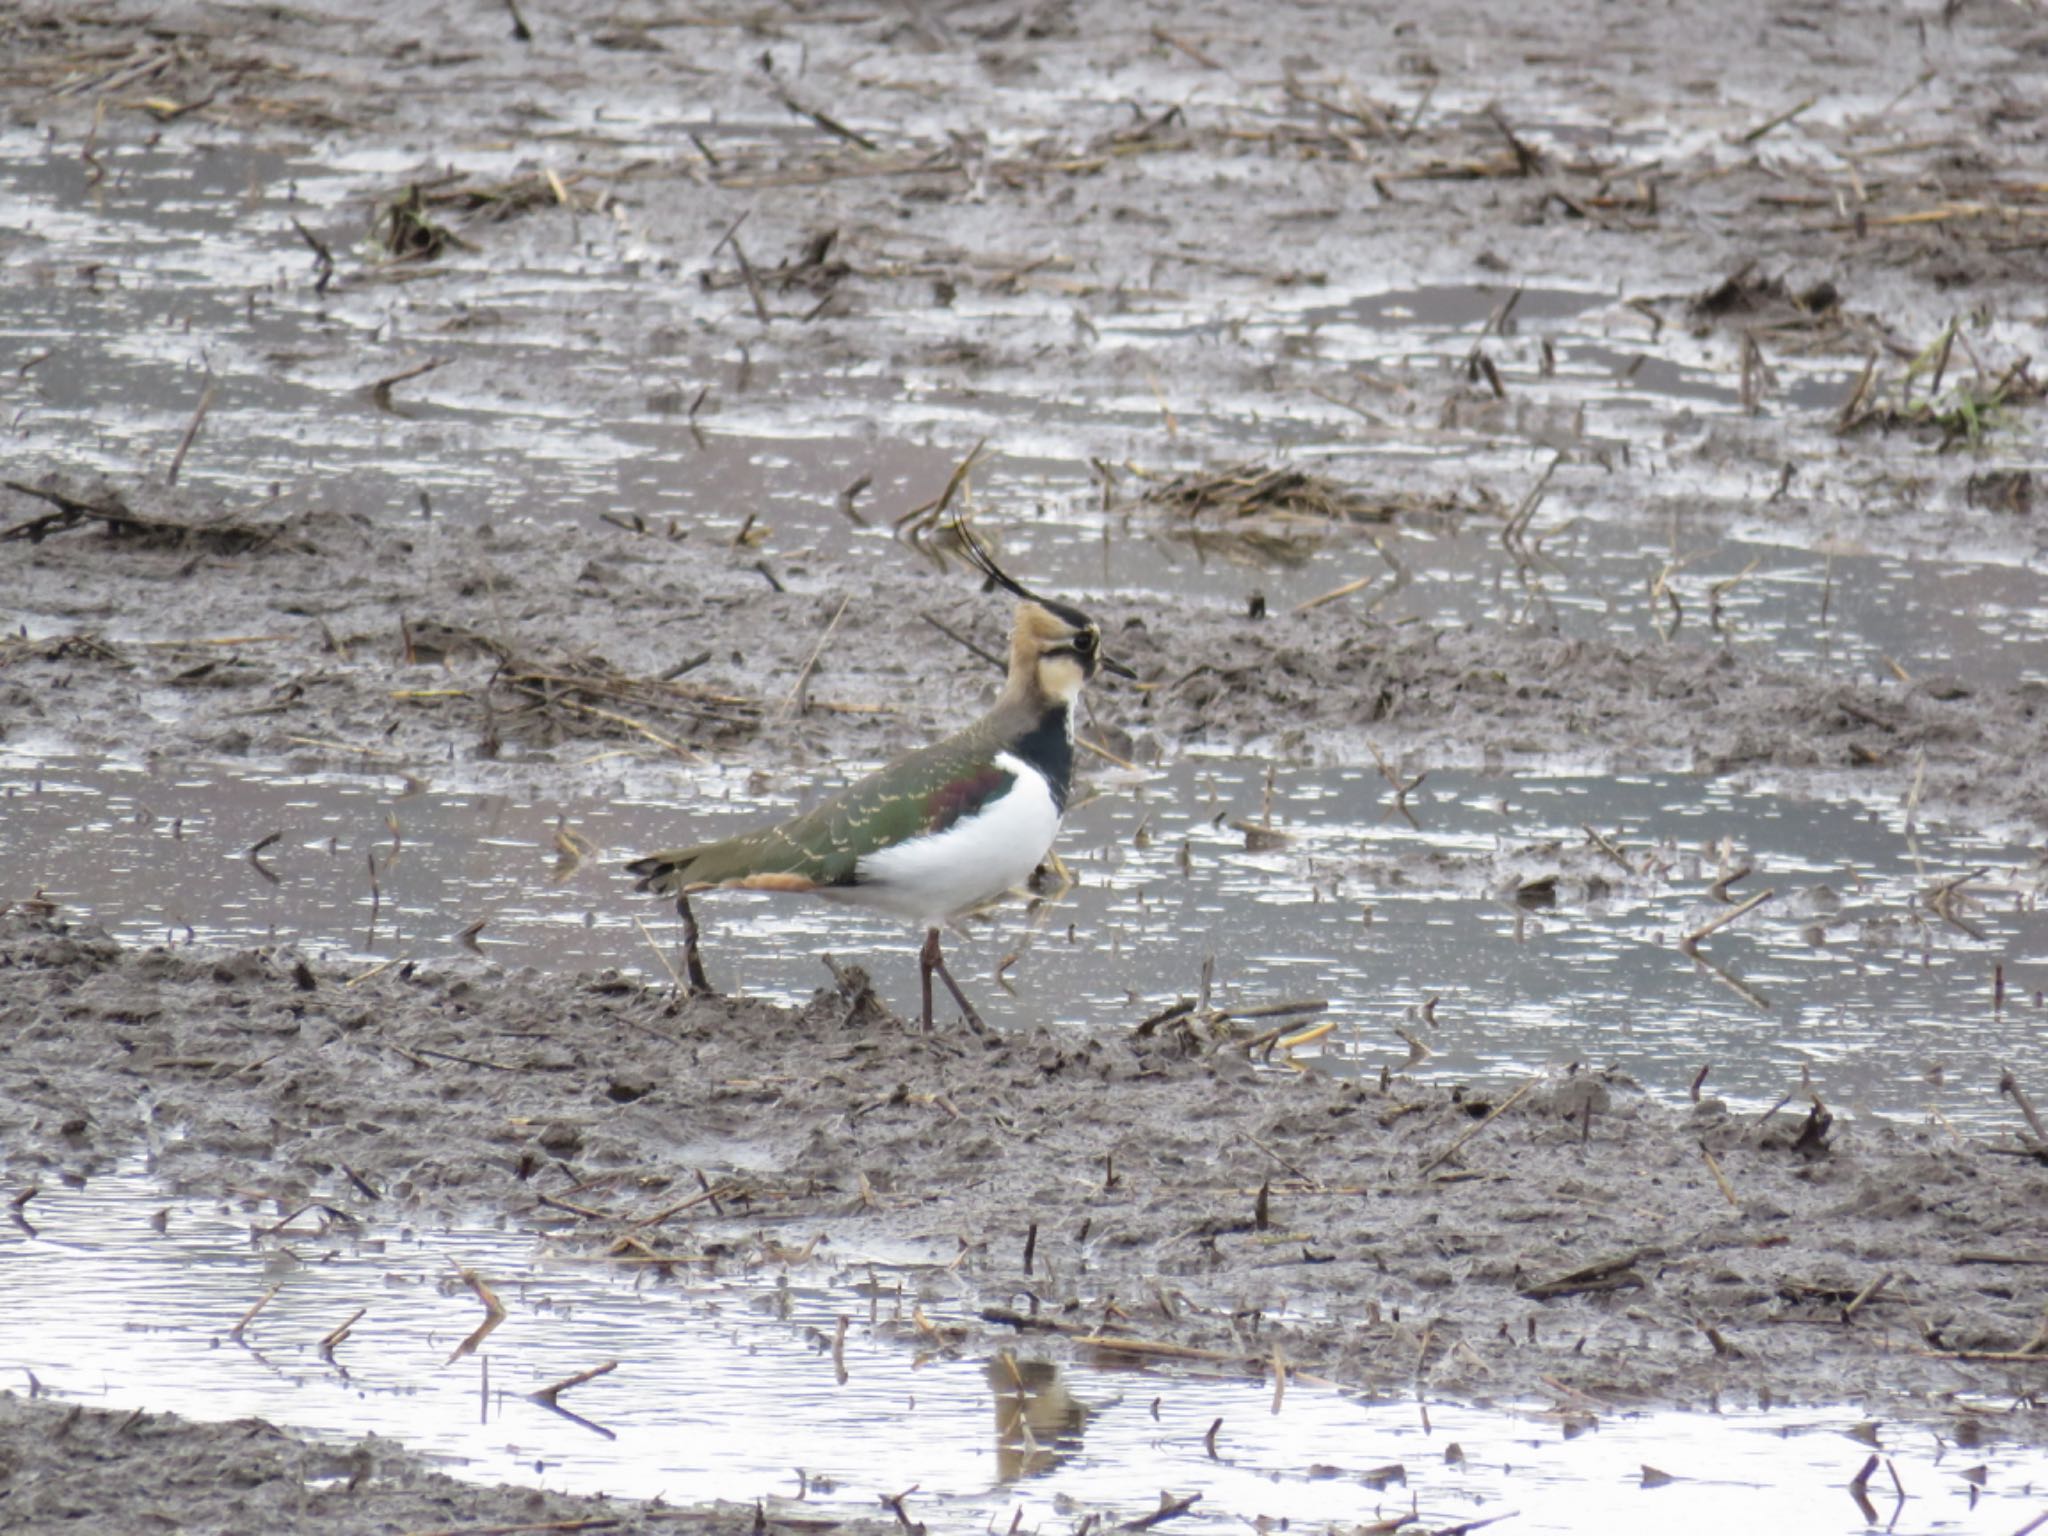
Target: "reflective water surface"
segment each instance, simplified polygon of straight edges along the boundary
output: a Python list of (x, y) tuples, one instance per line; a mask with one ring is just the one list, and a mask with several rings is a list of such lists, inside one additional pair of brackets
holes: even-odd
[[(988, 1360), (956, 1354), (945, 1330), (967, 1298), (937, 1252), (773, 1254), (773, 1234), (735, 1223), (717, 1233), (749, 1257), (715, 1279), (689, 1266), (627, 1268), (601, 1258), (567, 1231), (352, 1229), (248, 1197), (217, 1203), (166, 1198), (135, 1167), (81, 1189), (45, 1188), (0, 1235), (7, 1291), (0, 1346), (10, 1385), (110, 1409), (137, 1406), (212, 1419), (251, 1414), (327, 1436), (393, 1433), (458, 1475), (677, 1502), (718, 1498), (813, 1506), (821, 1515), (871, 1513), (908, 1490), (907, 1513), (939, 1530), (1068, 1528), (1092, 1509), (1121, 1521), (1199, 1494), (1176, 1528), (1224, 1533), (1261, 1520), (1358, 1525), (1413, 1513), (1426, 1529), (1513, 1514), (1515, 1531), (1572, 1533), (1680, 1518), (1703, 1530), (1749, 1519), (1771, 1529), (1854, 1532), (1867, 1528), (1849, 1485), (1875, 1449), (1886, 1465), (1864, 1489), (1880, 1524), (1898, 1530), (2009, 1533), (2037, 1511), (2048, 1486), (2033, 1452), (1946, 1443), (1927, 1430), (1735, 1403), (1696, 1415), (1438, 1402), (1426, 1392), (1371, 1398), (1293, 1380), (1277, 1401), (1269, 1382), (1180, 1370), (1117, 1370), (1023, 1348)], [(504, 1321), (473, 1341), (486, 1315), (478, 1285), (501, 1303)], [(582, 1376), (547, 1405), (530, 1395)]]
[[(1409, 1060), (1405, 1029), (1435, 1053), (1412, 1070), (1450, 1080), (1569, 1063), (1618, 1064), (1658, 1094), (1678, 1096), (1705, 1065), (1714, 1089), (1739, 1102), (1769, 1104), (1808, 1073), (1824, 1098), (1849, 1111), (2003, 1124), (1999, 1069), (2029, 1059), (2048, 1016), (2048, 870), (2030, 847), (1912, 819), (1904, 807), (1780, 795), (1769, 782), (1677, 775), (1436, 772), (1400, 802), (1376, 769), (1267, 768), (1249, 759), (1189, 757), (1152, 772), (1103, 768), (1060, 840), (1073, 888), (1030, 905), (1011, 903), (955, 944), (956, 964), (996, 1023), (1132, 1024), (1199, 988), (1202, 963), (1214, 957), (1215, 1002), (1226, 1008), (1321, 998), (1339, 1027), (1316, 1048), (1329, 1071), (1371, 1072)], [(400, 956), (449, 964), (628, 969), (663, 982), (677, 930), (665, 906), (634, 894), (618, 865), (633, 852), (722, 833), (801, 804), (797, 787), (714, 770), (610, 762), (552, 782), (513, 772), (499, 790), (440, 791), (403, 776), (295, 770), (290, 765), (91, 764), (0, 745), (0, 889), (45, 893), (133, 944), (293, 944), (333, 965), (366, 967)], [(889, 919), (799, 898), (733, 892), (700, 901), (715, 983), (797, 1000), (825, 981), (821, 953), (866, 963), (900, 1011), (915, 1007), (915, 935)], [(1771, 899), (1683, 952), (1679, 940), (1768, 889)], [(1721, 902), (1711, 887), (1747, 867)]]
[[(1836, 412), (1853, 387), (1862, 353), (1772, 342), (1773, 391), (1746, 399), (1732, 338), (1684, 323), (1675, 299), (1532, 278), (1491, 288), (1332, 270), (1296, 286), (1198, 263), (1168, 287), (1123, 289), (1088, 313), (1089, 353), (1050, 396), (1038, 348), (1018, 358), (1009, 343), (1073, 330), (1073, 302), (1027, 284), (963, 293), (949, 310), (866, 293), (861, 322), (879, 338), (855, 349), (784, 348), (678, 309), (669, 273), (686, 254), (652, 244), (627, 214), (589, 221), (581, 241), (513, 246), (499, 271), (455, 261), (433, 271), (435, 309), (414, 310), (408, 269), (361, 264), (376, 210), (421, 169), (392, 154), (252, 152), (237, 141), (105, 146), (94, 169), (26, 134), (0, 139), (0, 225), (18, 233), (0, 255), (0, 411), (25, 449), (117, 475), (163, 469), (203, 392), (212, 403), (180, 483), (245, 499), (288, 485), (336, 511), (408, 517), (425, 489), (443, 518), (551, 525), (633, 515), (729, 530), (751, 517), (770, 558), (888, 539), (840, 514), (837, 493), (867, 475), (870, 507), (898, 510), (927, 499), (977, 439), (995, 450), (972, 488), (994, 510), (1022, 521), (1017, 558), (1050, 584), (1146, 587), (1236, 603), (1254, 589), (1287, 606), (1366, 574), (1402, 590), (1358, 601), (1443, 623), (1496, 615), (1639, 632), (1725, 619), (1733, 641), (1875, 677), (1888, 657), (1912, 675), (1960, 663), (2048, 681), (2048, 567), (2026, 518), (1987, 516), (1965, 548), (1923, 541), (1912, 513), (1930, 495), (1926, 444), (1906, 434), (1857, 438), (1855, 464), (1837, 469)], [(1372, 528), (1408, 578), (1398, 584), (1368, 541), (1279, 529), (1296, 559), (1248, 569), (1243, 529), (1209, 527), (1206, 555), (1161, 512), (1127, 513), (1147, 483), (1190, 462), (1276, 457), (1386, 491), (1420, 492), (1452, 512)], [(1561, 452), (1570, 459), (1529, 530), (1533, 568), (1499, 549), (1499, 519)], [(892, 337), (927, 341), (937, 332), (970, 340), (973, 366), (941, 372), (877, 362)], [(1279, 379), (1285, 409), (1236, 371), (1200, 365), (1214, 355), (1302, 358), (1303, 377)], [(595, 306), (633, 322), (645, 345), (628, 356), (584, 345), (575, 316)], [(631, 144), (681, 131), (607, 100), (598, 132)], [(316, 293), (301, 225), (347, 255), (348, 278)], [(1506, 393), (1477, 403), (1452, 392), (1482, 342)], [(461, 155), (461, 174), (488, 185), (522, 170), (517, 155), (479, 146)], [(379, 399), (371, 385), (428, 361), (436, 366)], [(1806, 510), (1788, 523), (1776, 506), (1789, 485)], [(1988, 318), (1980, 347), (2004, 341), (2007, 322)], [(1680, 612), (1648, 596), (1661, 574)], [(2026, 460), (2023, 442), (1986, 464)], [(50, 263), (46, 248), (91, 258)]]

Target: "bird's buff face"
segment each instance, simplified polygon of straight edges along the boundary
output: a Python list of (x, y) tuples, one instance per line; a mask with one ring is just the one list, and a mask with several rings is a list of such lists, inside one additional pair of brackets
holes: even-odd
[(1126, 676), (1129, 671), (1102, 655), (1100, 628), (1080, 610), (1039, 601), (1019, 604), (1013, 651), (1033, 660), (1039, 693), (1051, 704), (1071, 704), (1086, 683), (1103, 666)]
[(1038, 664), (1039, 689), (1050, 703), (1070, 704), (1079, 693), (1091, 674), (1082, 661), (1073, 652), (1054, 652), (1042, 656)]

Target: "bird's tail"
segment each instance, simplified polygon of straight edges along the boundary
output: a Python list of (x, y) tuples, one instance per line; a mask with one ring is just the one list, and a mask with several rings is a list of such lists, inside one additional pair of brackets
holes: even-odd
[(689, 883), (687, 870), (700, 850), (694, 848), (657, 853), (631, 861), (624, 866), (627, 873), (636, 877), (638, 891), (671, 896), (681, 893)]

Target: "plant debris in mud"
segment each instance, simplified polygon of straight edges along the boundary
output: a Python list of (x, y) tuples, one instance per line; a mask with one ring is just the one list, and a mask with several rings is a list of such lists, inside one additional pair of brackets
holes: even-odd
[(1690, 302), (1690, 312), (1696, 319), (1732, 321), (1778, 328), (1807, 328), (1823, 324), (1842, 313), (1841, 296), (1833, 283), (1823, 279), (1796, 293), (1781, 277), (1756, 275), (1754, 262), (1748, 263)]
[(1224, 522), (1259, 517), (1333, 524), (1386, 524), (1404, 517), (1461, 513), (1474, 510), (1454, 497), (1399, 490), (1370, 490), (1346, 485), (1294, 466), (1244, 462), (1209, 470), (1189, 472), (1146, 485), (1139, 502), (1193, 519), (1211, 515)]
[[(1366, 490), (1292, 466), (1248, 462), (1166, 477), (1133, 470), (1147, 484), (1132, 506), (1173, 515), (1163, 529), (1170, 537), (1267, 567), (1300, 568), (1314, 556), (1331, 530), (1498, 510), (1498, 502), (1483, 489), (1473, 497), (1403, 490)], [(1313, 607), (1364, 587), (1362, 580), (1310, 601)], [(1382, 557), (1393, 569), (1398, 586), (1407, 579), (1386, 547), (1374, 541)], [(1263, 598), (1254, 601), (1254, 615), (1263, 614)]]
[(1953, 322), (1891, 381), (1881, 375), (1878, 356), (1874, 352), (1837, 417), (1837, 431), (1844, 436), (1871, 426), (1884, 431), (1920, 429), (1938, 432), (1937, 452), (1945, 452), (1957, 446), (1979, 447), (1986, 435), (2005, 424), (2013, 407), (2037, 404), (2048, 394), (2048, 384), (2033, 377), (2031, 357), (2022, 357), (1996, 373), (1985, 367), (1963, 341), (1973, 366), (1950, 382), (1950, 367), (1961, 332)]
[[(571, 740), (639, 740), (680, 758), (695, 761), (699, 754), (685, 742), (732, 741), (753, 735), (768, 713), (759, 700), (729, 691), (685, 681), (684, 676), (709, 658), (701, 653), (654, 677), (633, 676), (600, 656), (584, 654), (545, 660), (517, 652), (510, 645), (474, 628), (430, 620), (401, 623), (402, 661), (409, 667), (454, 664), (480, 658), (492, 664), (488, 677), (475, 686), (433, 686), (393, 690), (393, 699), (427, 711), (467, 703), (479, 717), (481, 756), (495, 758), (507, 738), (546, 748)], [(871, 712), (865, 707), (806, 700), (812, 708)]]
[[(588, 179), (584, 172), (561, 173), (550, 168), (498, 182), (471, 181), (453, 173), (431, 180), (409, 183), (403, 191), (378, 204), (371, 235), (389, 263), (431, 263), (453, 250), (474, 251), (476, 247), (436, 217), (441, 212), (467, 213), (497, 222), (543, 208), (558, 207), (574, 212), (603, 211), (609, 199), (609, 192), (590, 193), (579, 185)], [(301, 226), (298, 232), (331, 267), (332, 255)]]
[[(1751, 261), (1690, 302), (1688, 312), (1697, 322), (1727, 325), (1741, 333), (1742, 400), (1753, 411), (1770, 373), (1760, 346), (1764, 342), (1802, 352), (1861, 350), (1868, 360), (1835, 417), (1838, 436), (1873, 427), (1885, 431), (1929, 428), (1938, 433), (1937, 452), (1961, 445), (1973, 448), (2006, 421), (2012, 408), (2040, 403), (2048, 387), (2034, 377), (2031, 356), (1994, 367), (1980, 356), (1957, 320), (1951, 320), (1933, 339), (1917, 349), (1881, 320), (1849, 311), (1833, 282), (1823, 280), (1797, 292), (1781, 277), (1757, 275)], [(1894, 373), (1885, 369), (1886, 358), (1903, 363)]]
[(549, 664), (507, 655), (493, 674), (484, 697), (487, 726), (493, 730), (508, 727), (537, 742), (551, 746), (564, 739), (633, 737), (648, 741), (682, 758), (696, 756), (674, 733), (725, 738), (751, 734), (764, 715), (758, 702), (743, 696), (682, 681), (678, 677), (635, 678), (598, 656), (573, 657)]
[(5, 488), (49, 504), (54, 510), (0, 529), (0, 540), (21, 540), (35, 545), (54, 535), (97, 523), (111, 540), (131, 541), (137, 548), (165, 548), (228, 556), (252, 553), (285, 539), (288, 546), (305, 553), (308, 546), (290, 537), (286, 524), (255, 525), (227, 516), (190, 521), (135, 512), (119, 492), (107, 487), (94, 497), (53, 486), (37, 486), (7, 479)]

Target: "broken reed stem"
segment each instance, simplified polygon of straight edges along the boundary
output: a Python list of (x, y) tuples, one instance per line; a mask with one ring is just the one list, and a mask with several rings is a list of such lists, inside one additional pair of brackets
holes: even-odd
[(401, 754), (357, 744), (329, 739), (296, 735), (285, 735), (282, 739), (289, 743), (319, 749), (357, 755), (384, 761), (401, 761)]
[(2048, 1130), (2018, 1082), (2013, 1072), (2008, 1068), (2002, 1072), (1999, 1084), (1999, 1090), (2001, 1094), (2012, 1098), (2021, 1111), (2033, 1133), (2036, 1142), (2048, 1146)]
[(955, 466), (939, 496), (895, 518), (894, 526), (899, 530), (913, 524), (920, 528), (935, 525), (941, 521), (984, 451), (987, 442), (985, 438), (978, 441), (963, 459)]
[(355, 1323), (366, 1314), (367, 1307), (359, 1307), (351, 1316), (319, 1341), (318, 1350), (323, 1357), (331, 1360), (335, 1349), (347, 1339)]
[(1346, 582), (1339, 586), (1297, 604), (1293, 611), (1298, 614), (1309, 612), (1321, 606), (1369, 587), (1378, 578), (1369, 575)]
[(406, 957), (399, 955), (388, 959), (344, 982), (344, 988), (351, 988), (376, 976), (400, 963)]
[(1728, 888), (1746, 878), (1755, 871), (1751, 864), (1743, 864), (1734, 870), (1721, 875), (1709, 886), (1709, 893), (1712, 899), (1725, 904), (1732, 903), (1735, 899)]
[(2048, 1352), (2031, 1352), (2023, 1350), (1989, 1351), (1922, 1351), (1912, 1352), (1919, 1358), (1989, 1363), (2020, 1364), (2024, 1363), (2048, 1365)]
[(904, 1508), (904, 1502), (910, 1495), (919, 1491), (920, 1485), (915, 1484), (898, 1494), (878, 1496), (879, 1502), (894, 1513), (902, 1529), (910, 1536), (922, 1536), (926, 1529), (925, 1524), (912, 1522)]
[(960, 634), (928, 613), (920, 613), (920, 618), (943, 635), (960, 645), (987, 663), (999, 672), (1007, 670), (1007, 663), (972, 640)]
[(415, 379), (435, 370), (443, 365), (443, 359), (431, 358), (421, 363), (374, 381), (370, 388), (373, 401), (380, 409), (388, 411), (392, 410), (391, 393), (396, 385)]
[(633, 717), (556, 695), (549, 695), (527, 685), (524, 680), (514, 680), (512, 686), (517, 690), (539, 699), (551, 708), (562, 708), (608, 721), (621, 726), (660, 746), (688, 763), (701, 763), (705, 760), (694, 751)]
[(757, 318), (764, 330), (771, 326), (771, 316), (759, 278), (736, 236), (737, 222), (724, 243), (730, 243)]
[(1535, 1086), (1538, 1079), (1531, 1078), (1499, 1104), (1482, 1119), (1457, 1138), (1446, 1148), (1422, 1167), (1420, 1174), (1425, 1176), (1458, 1152), (1463, 1146), (1522, 1098)]
[(641, 920), (636, 916), (633, 921), (641, 935), (655, 955), (662, 968), (667, 975), (671, 988), (678, 991), (682, 990), (682, 980), (668, 960), (664, 952)]
[(1162, 1492), (1160, 1507), (1150, 1514), (1121, 1524), (1117, 1529), (1124, 1532), (1138, 1532), (1146, 1530), (1186, 1513), (1201, 1499), (1202, 1495), (1198, 1492), (1177, 1500)]
[(486, 1526), (469, 1525), (409, 1531), (404, 1536), (536, 1536), (540, 1533), (573, 1533), (614, 1528), (623, 1524), (616, 1515), (550, 1522), (533, 1522)]
[(1686, 934), (1680, 941), (1680, 948), (1689, 950), (1705, 937), (1722, 928), (1764, 903), (1774, 898), (1775, 889), (1767, 889), (1752, 896)]
[(1077, 1344), (1116, 1353), (1174, 1359), (1259, 1366), (1265, 1365), (1265, 1360), (1233, 1351), (1222, 1351), (1125, 1336), (1085, 1333), (1074, 1337)]
[(1636, 873), (1623, 851), (1609, 838), (1589, 823), (1581, 823), (1581, 829), (1599, 850), (1625, 872), (1631, 875)]
[(1783, 126), (1812, 108), (1821, 99), (1817, 96), (1809, 96), (1793, 106), (1777, 114), (1743, 134), (1736, 142), (1742, 145), (1754, 144), (1777, 128)]
[(634, 1222), (626, 1229), (630, 1232), (636, 1232), (661, 1223), (678, 1214), (702, 1204), (715, 1202), (718, 1197), (732, 1192), (729, 1184), (721, 1183), (704, 1189), (681, 1201)]
[(472, 1270), (463, 1270), (459, 1276), (484, 1305), (490, 1317), (501, 1319), (508, 1315), (501, 1302), (480, 1275)]
[(500, 1301), (481, 1277), (474, 1270), (459, 1270), (459, 1276), (485, 1306), (486, 1316), (474, 1331), (459, 1344), (444, 1363), (451, 1364), (472, 1352), (507, 1318), (507, 1312)]
[(1290, 1174), (1314, 1190), (1323, 1189), (1323, 1181), (1294, 1164), (1246, 1130), (1240, 1130), (1237, 1134), (1278, 1163)]
[(1275, 1042), (1275, 1049), (1286, 1052), (1321, 1039), (1333, 1032), (1337, 1026), (1337, 1020), (1326, 1020), (1281, 1038)]
[(778, 720), (785, 718), (792, 712), (800, 712), (809, 682), (824, 648), (836, 630), (850, 601), (849, 593), (841, 602), (806, 659), (789, 691), (779, 706), (774, 717)]
[(528, 1394), (529, 1399), (553, 1406), (561, 1393), (609, 1373), (617, 1369), (620, 1362), (615, 1359), (576, 1374)]
[(1882, 1293), (1895, 1277), (1895, 1271), (1886, 1270), (1871, 1281), (1844, 1308), (1841, 1320), (1845, 1326), (1852, 1321), (1856, 1313)]
[(381, 907), (381, 889), (378, 873), (375, 849), (366, 852), (366, 861), (372, 901), (365, 944), (365, 949), (373, 947), (376, 928)]
[(196, 408), (183, 433), (175, 451), (166, 476), (167, 484), (175, 486), (188, 452), (196, 438), (215, 397), (215, 386), (210, 377), (206, 382)]
[(588, 1206), (580, 1205), (562, 1198), (539, 1192), (534, 1198), (540, 1205), (565, 1212), (586, 1220), (607, 1221), (615, 1219), (610, 1214)]
[(1407, 796), (1427, 779), (1428, 772), (1420, 773), (1413, 779), (1404, 783), (1373, 741), (1368, 739), (1367, 746), (1382, 776), (1394, 790), (1396, 806), (1407, 814)]
[(1099, 743), (1087, 737), (1077, 735), (1075, 741), (1078, 746), (1116, 767), (1129, 772), (1139, 771), (1135, 763), (1118, 755)]
[(228, 1337), (237, 1341), (241, 1340), (247, 1327), (279, 1292), (282, 1284), (273, 1284), (252, 1306), (247, 1309), (229, 1331)]
[(1717, 1160), (1710, 1149), (1702, 1144), (1701, 1150), (1704, 1161), (1714, 1178), (1724, 1198), (1731, 1207), (1740, 1210), (1740, 1202)]

